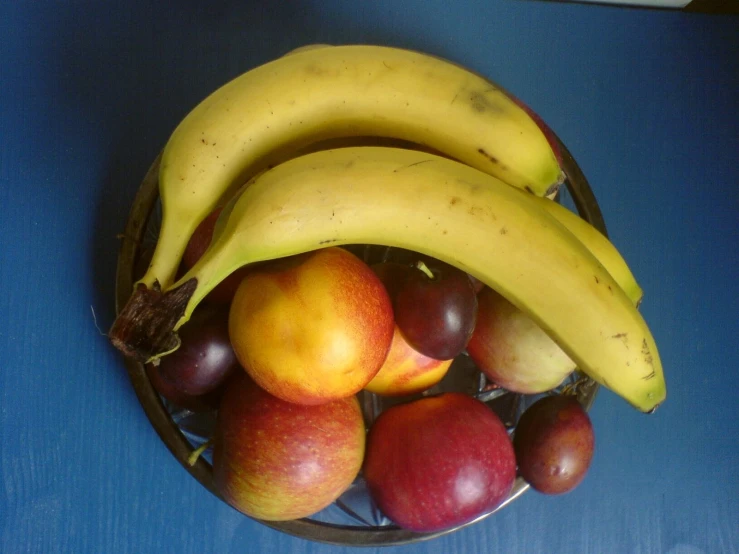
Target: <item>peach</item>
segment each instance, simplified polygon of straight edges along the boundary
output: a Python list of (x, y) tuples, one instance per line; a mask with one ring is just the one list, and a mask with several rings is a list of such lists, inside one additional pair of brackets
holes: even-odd
[(383, 284), (367, 264), (345, 249), (331, 247), (276, 261), (257, 268), (248, 273), (236, 291), (229, 314), (229, 335), (238, 359), (249, 375), (264, 389), (283, 400), (300, 404), (314, 405), (353, 395), (360, 390), (375, 376), (386, 359), (393, 338), (394, 322), (391, 303)]
[(405, 339), (396, 325), (389, 353), (383, 365), (375, 377), (364, 387), (367, 391), (386, 396), (398, 396), (417, 393), (428, 389), (437, 384), (446, 374), (453, 360), (437, 360), (424, 355), (412, 348)]

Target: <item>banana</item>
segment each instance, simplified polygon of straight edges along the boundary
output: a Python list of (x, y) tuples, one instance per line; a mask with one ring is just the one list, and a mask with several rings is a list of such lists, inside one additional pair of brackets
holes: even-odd
[[(605, 267), (637, 308), (643, 299), (643, 291), (623, 257), (607, 237), (596, 228), (577, 214), (555, 201), (556, 192), (550, 197), (533, 197), (532, 201), (537, 202), (580, 240)], [(380, 146), (413, 149), (439, 155), (443, 154), (430, 148), (397, 139), (364, 137), (355, 137), (330, 139), (314, 143), (305, 148), (290, 153), (281, 153), (283, 157), (271, 157), (270, 166), (281, 164), (293, 157), (323, 150), (356, 146)], [(310, 45), (311, 48), (325, 47), (328, 45)]]
[[(636, 280), (631, 270), (621, 254), (606, 236), (582, 217), (550, 198), (532, 197), (532, 201), (538, 203), (582, 242), (595, 257), (601, 262), (634, 304), (638, 308), (643, 298), (643, 290)], [(292, 153), (288, 157), (272, 160), (274, 165), (285, 162), (290, 158), (322, 150), (355, 146), (385, 146), (414, 149), (434, 154), (441, 155), (440, 152), (411, 143), (400, 140), (370, 137), (353, 137), (349, 138), (330, 139), (312, 144), (308, 147)], [(324, 45), (311, 45), (311, 47), (324, 47)]]
[[(196, 305), (226, 276), (240, 266), (288, 256), (325, 247), (359, 243), (394, 246), (433, 256), (464, 270), (504, 296), (541, 326), (586, 374), (643, 411), (652, 411), (667, 395), (657, 346), (642, 316), (610, 274), (588, 249), (529, 195), (524, 194), (494, 177), (453, 160), (414, 150), (377, 147), (356, 147), (316, 152), (295, 158), (255, 177), (223, 210), (221, 227), (201, 260), (154, 303), (144, 298), (152, 292), (142, 286), (132, 298), (145, 295), (125, 308), (109, 335), (115, 344), (130, 355), (154, 356), (177, 347), (175, 330), (186, 322)], [(126, 330), (126, 321), (140, 323), (145, 338)]]
[(537, 203), (579, 239), (588, 249), (604, 266), (635, 306), (639, 305), (643, 297), (643, 291), (623, 257), (611, 242), (596, 228), (573, 212), (560, 204), (544, 198), (532, 198), (531, 201)]
[(319, 43), (315, 43), (313, 44), (307, 44), (296, 48), (287, 52), (282, 56), (287, 56), (307, 51), (329, 47), (331, 47), (331, 44)]
[(244, 73), (211, 94), (190, 112), (175, 129), (162, 152), (159, 178), (163, 221), (151, 265), (139, 283), (166, 288), (174, 278), (184, 249), (197, 224), (214, 208), (220, 199), (264, 167), (263, 158), (285, 150), (295, 150), (317, 141), (344, 136), (371, 135), (407, 140), (429, 147), (516, 186), (542, 196), (555, 190), (563, 180), (563, 173), (546, 135), (522, 106), (491, 81), (455, 64), (426, 54), (390, 47), (351, 45), (302, 49)]

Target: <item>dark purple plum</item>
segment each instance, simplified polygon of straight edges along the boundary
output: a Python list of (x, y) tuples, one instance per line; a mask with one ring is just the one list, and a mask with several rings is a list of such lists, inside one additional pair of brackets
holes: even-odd
[(590, 418), (574, 396), (568, 395), (544, 396), (530, 406), (522, 415), (516, 427), (513, 442), (520, 475), (536, 490), (545, 494), (562, 494), (570, 491), (582, 482), (590, 466), (594, 451), (594, 433)]
[(161, 377), (182, 393), (193, 396), (203, 395), (216, 389), (231, 375), (241, 368), (229, 339), (228, 326), (228, 309), (205, 306), (195, 312), (192, 317), (179, 331), (181, 346), (172, 353), (164, 356), (160, 360), (158, 371)]
[(159, 372), (159, 367), (152, 364), (146, 364), (145, 369), (147, 375), (154, 389), (158, 393), (168, 401), (180, 408), (184, 408), (194, 412), (203, 412), (217, 409), (222, 395), (226, 387), (225, 383), (218, 388), (208, 393), (197, 396), (185, 394), (177, 389), (168, 381), (163, 378)]
[(396, 322), (406, 341), (417, 351), (429, 357), (440, 360), (446, 360), (454, 358), (464, 350), (474, 330), (478, 306), (475, 288), (468, 274), (452, 266), (436, 260), (427, 260), (414, 267), (398, 287), (397, 295), (393, 304)]

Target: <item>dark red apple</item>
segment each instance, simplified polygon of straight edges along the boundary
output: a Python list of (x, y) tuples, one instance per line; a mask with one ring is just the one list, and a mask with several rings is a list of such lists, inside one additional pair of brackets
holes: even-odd
[(370, 429), (363, 472), (371, 497), (383, 513), (400, 527), (419, 532), (441, 531), (469, 522), (499, 506), (509, 496), (516, 474), (516, 465), (513, 447), (503, 424), (490, 408), (475, 398), (459, 393), (445, 393), (389, 408), (379, 416)]
[(242, 373), (229, 381), (218, 413), (214, 441), (213, 475), (216, 488), (233, 507), (252, 517), (274, 521), (290, 520), (309, 516), (326, 507), (343, 493), (355, 479), (361, 467), (365, 446), (365, 427), (358, 400), (353, 396), (314, 406), (299, 405), (281, 400), (267, 392)]
[(464, 272), (452, 266), (436, 260), (430, 260), (417, 266), (400, 285), (393, 306), (396, 322), (407, 342), (417, 351), (429, 357), (440, 360), (446, 360), (454, 358), (464, 350), (474, 330), (477, 312), (477, 299), (474, 286), (469, 276)]
[(528, 408), (521, 417), (517, 425), (514, 437), (514, 445), (520, 474), (534, 489), (546, 494), (558, 494), (569, 492), (582, 482), (589, 468), (594, 452), (594, 436), (592, 424), (588, 415), (574, 396), (557, 395), (543, 397)]

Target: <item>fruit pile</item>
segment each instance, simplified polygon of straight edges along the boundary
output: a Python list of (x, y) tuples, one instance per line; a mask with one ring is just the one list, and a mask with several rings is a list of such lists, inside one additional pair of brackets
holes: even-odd
[[(572, 490), (584, 477), (593, 453), (593, 430), (587, 415), (574, 396), (546, 395), (524, 413), (512, 438), (498, 416), (481, 400), (454, 392), (428, 394), (451, 370), (453, 359), (467, 355), (488, 380), (507, 390), (527, 394), (545, 393), (558, 387), (576, 368), (646, 413), (665, 400), (665, 380), (653, 336), (637, 308), (643, 294), (624, 260), (604, 235), (550, 198), (564, 180), (557, 140), (539, 118), (500, 87), (459, 66), (425, 54), (377, 46), (321, 46), (298, 51), (250, 71), (210, 95), (179, 124), (162, 153), (158, 179), (164, 217), (152, 258), (108, 334), (113, 344), (126, 355), (145, 364), (153, 386), (171, 402), (193, 410), (217, 410), (213, 459), (214, 483), (225, 500), (251, 517), (275, 521), (308, 517), (335, 501), (361, 473), (374, 502), (398, 527), (421, 532), (451, 529), (492, 510), (508, 497), (517, 472), (537, 490), (553, 494)], [(366, 423), (356, 396), (362, 391), (397, 399), (397, 404)], [(352, 245), (383, 245), (400, 254), (397, 260), (369, 264), (352, 252)]]

